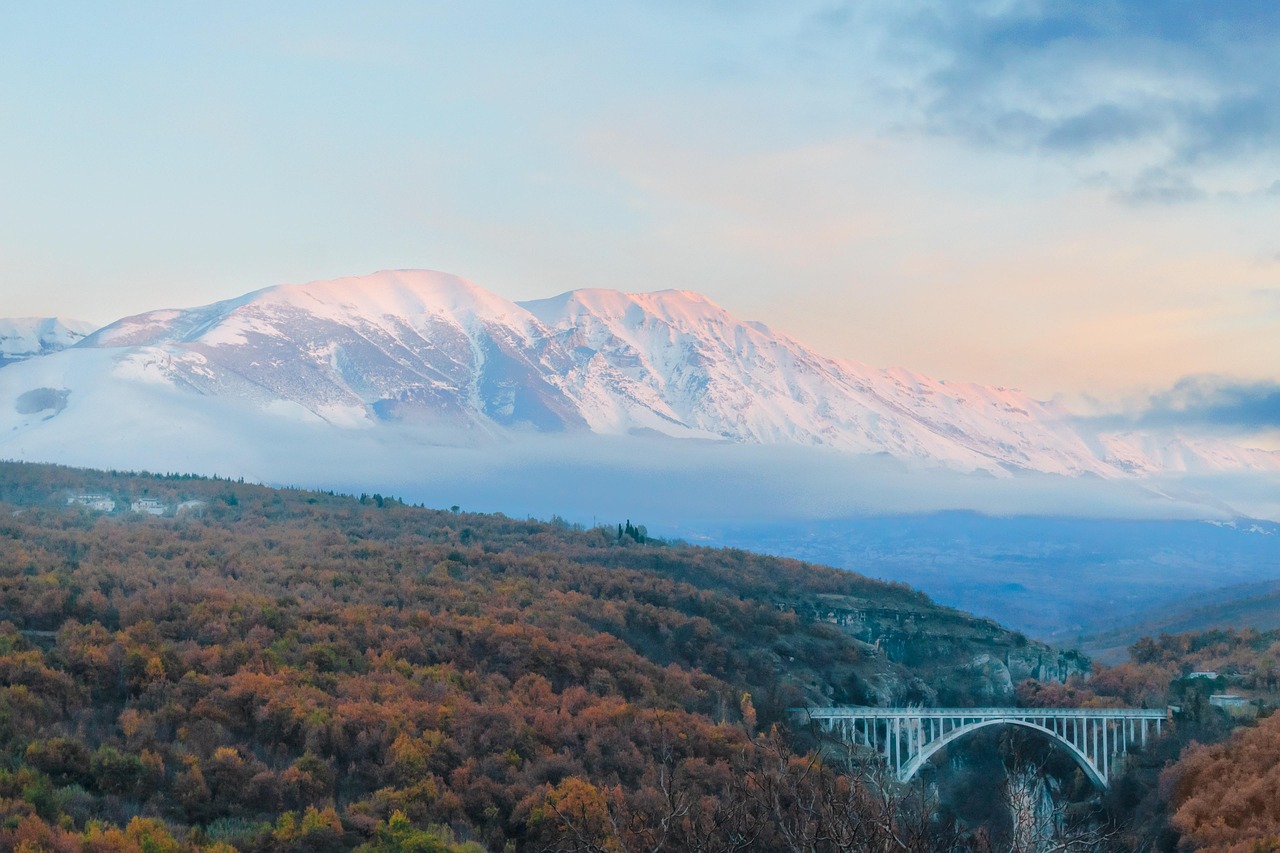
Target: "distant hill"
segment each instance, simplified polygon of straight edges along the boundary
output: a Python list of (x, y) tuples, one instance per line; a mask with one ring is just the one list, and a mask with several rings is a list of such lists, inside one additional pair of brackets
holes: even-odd
[(1252, 629), (1262, 632), (1273, 632), (1280, 628), (1280, 580), (1262, 583), (1241, 585), (1200, 593), (1188, 599), (1182, 599), (1152, 610), (1134, 614), (1131, 620), (1109, 629), (1084, 634), (1080, 639), (1079, 648), (1104, 663), (1115, 663), (1127, 659), (1129, 647), (1142, 637), (1210, 631), (1216, 629)]
[[(807, 522), (781, 521), (771, 524), (726, 525), (713, 533), (712, 541), (839, 566), (871, 576), (912, 584), (948, 605), (989, 616), (1046, 641), (1073, 646), (1086, 640), (1097, 651), (1100, 632), (1115, 633), (1103, 646), (1122, 648), (1142, 634), (1162, 629), (1161, 618), (1180, 631), (1212, 626), (1212, 620), (1233, 618), (1267, 620), (1268, 601), (1238, 602), (1238, 614), (1226, 603), (1239, 594), (1256, 598), (1264, 588), (1240, 585), (1280, 583), (1280, 524), (1249, 519), (1226, 522), (985, 515), (969, 512), (869, 516)], [(1175, 622), (1179, 612), (1195, 606), (1191, 601), (1215, 605), (1219, 611), (1187, 616), (1185, 627)]]

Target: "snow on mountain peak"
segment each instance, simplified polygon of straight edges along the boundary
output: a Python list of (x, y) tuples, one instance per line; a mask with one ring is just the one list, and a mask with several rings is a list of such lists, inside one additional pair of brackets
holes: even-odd
[(422, 270), (398, 270), (298, 284), (277, 285), (203, 307), (154, 311), (117, 321), (94, 335), (91, 346), (136, 346), (178, 341), (212, 345), (243, 344), (253, 335), (289, 337), (291, 326), (304, 316), (320, 322), (350, 325), (420, 325), (428, 317), (463, 327), (476, 321), (504, 323), (519, 327), (527, 325), (526, 312), (510, 302), (456, 275)]
[[(844, 359), (827, 358), (762, 324), (739, 321), (711, 300), (687, 289), (634, 294), (594, 287), (516, 304), (451, 273), (399, 269), (333, 280), (275, 286), (198, 308), (156, 311), (121, 320), (91, 335), (65, 356), (84, 365), (78, 376), (109, 369), (112, 380), (175, 395), (175, 406), (191, 405), (195, 397), (254, 408), (272, 418), (302, 418), (343, 428), (373, 428), (384, 422), (465, 429), (480, 434), (585, 430), (616, 435), (645, 432), (739, 443), (801, 445), (854, 453), (884, 454), (918, 463), (1005, 475), (1009, 469), (1116, 477), (1162, 470), (1280, 468), (1280, 454), (1246, 453), (1205, 443), (1157, 444), (1139, 437), (1090, 435), (1059, 408), (1010, 389), (940, 381), (903, 369), (882, 370)], [(47, 418), (64, 422), (86, 408), (70, 405), (23, 425), (35, 429)], [(0, 396), (24, 394), (20, 372), (7, 368)]]
[(411, 318), (428, 314), (461, 320), (475, 317), (501, 321), (521, 320), (524, 313), (518, 306), (458, 276), (442, 272), (422, 270), (395, 270), (331, 280), (314, 281), (306, 284), (284, 285), (262, 291), (262, 301), (288, 305), (334, 319), (355, 316), (368, 318), (387, 317)]
[(95, 324), (77, 320), (54, 317), (24, 317), (20, 318), (0, 318), (0, 365), (33, 357), (53, 353), (74, 345), (97, 328)]
[(722, 308), (706, 297), (693, 291), (672, 289), (643, 293), (629, 293), (605, 288), (588, 288), (571, 291), (546, 299), (525, 301), (518, 304), (550, 327), (562, 327), (573, 324), (576, 318), (589, 315), (608, 321), (628, 321), (637, 322), (643, 318), (656, 318), (676, 327), (685, 329), (711, 322), (737, 322)]

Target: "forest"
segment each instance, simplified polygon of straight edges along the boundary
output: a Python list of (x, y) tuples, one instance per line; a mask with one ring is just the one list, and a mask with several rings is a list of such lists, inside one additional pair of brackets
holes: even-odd
[[(409, 506), (383, 495), (346, 496), (191, 477), (100, 472), (0, 462), (0, 848), (30, 851), (482, 851), (985, 850), (1011, 847), (1001, 829), (846, 762), (797, 724), (788, 708), (833, 704), (1185, 705), (1180, 722), (1085, 817), (1091, 849), (1280, 850), (1280, 818), (1272, 717), (1277, 637), (1251, 632), (1143, 639), (1121, 667), (1104, 668), (974, 617), (935, 605), (918, 592), (848, 572), (732, 550), (654, 540), (629, 519), (597, 528)], [(1210, 665), (1254, 694), (1257, 720), (1229, 718), (1201, 700), (1212, 685), (1186, 676)], [(118, 508), (105, 512), (76, 502), (81, 495), (110, 495)], [(142, 499), (164, 513), (129, 511)]]

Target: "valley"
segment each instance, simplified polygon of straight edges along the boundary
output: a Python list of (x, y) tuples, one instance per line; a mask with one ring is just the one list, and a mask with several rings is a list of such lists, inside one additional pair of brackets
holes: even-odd
[(908, 583), (948, 605), (980, 613), (1052, 643), (1080, 647), (1111, 662), (1143, 634), (1251, 626), (1260, 630), (1280, 628), (1280, 611), (1273, 606), (1274, 585), (1280, 581), (1280, 525), (1248, 519), (1229, 522), (1139, 519), (1098, 519), (1034, 516), (991, 516), (967, 511), (731, 526), (721, 527), (709, 541), (853, 569), (874, 576)]

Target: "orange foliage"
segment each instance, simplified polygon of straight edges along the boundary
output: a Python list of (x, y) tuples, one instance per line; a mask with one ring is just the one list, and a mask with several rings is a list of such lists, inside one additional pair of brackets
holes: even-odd
[(1161, 782), (1171, 790), (1171, 800), (1176, 809), (1171, 821), (1197, 849), (1217, 853), (1248, 853), (1276, 849), (1280, 840), (1280, 718), (1279, 714), (1261, 720), (1256, 727), (1237, 731), (1227, 742), (1211, 746), (1193, 745), (1175, 766), (1165, 772)]

